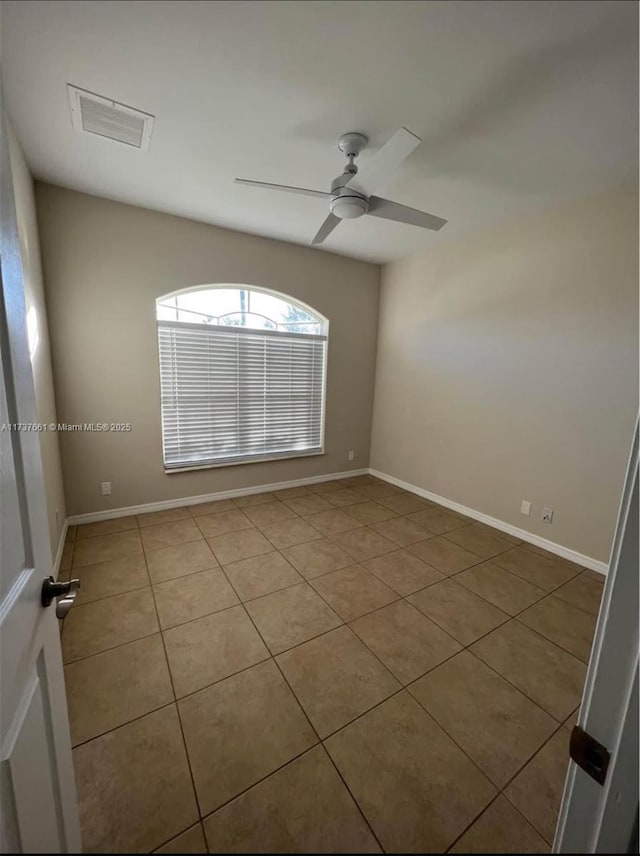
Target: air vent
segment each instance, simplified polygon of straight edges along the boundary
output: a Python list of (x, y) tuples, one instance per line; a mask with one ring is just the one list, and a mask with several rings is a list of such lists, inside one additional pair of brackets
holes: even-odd
[(72, 124), (76, 130), (100, 136), (144, 151), (148, 149), (154, 118), (153, 116), (120, 103), (70, 85), (68, 89), (71, 108)]

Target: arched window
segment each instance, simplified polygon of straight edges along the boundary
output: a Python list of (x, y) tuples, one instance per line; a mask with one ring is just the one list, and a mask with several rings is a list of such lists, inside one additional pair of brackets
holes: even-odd
[(156, 301), (160, 367), (164, 465), (167, 471), (207, 467), (323, 453), (324, 401), (328, 323), (319, 313), (285, 295), (248, 286), (226, 285), (200, 287), (165, 295)]

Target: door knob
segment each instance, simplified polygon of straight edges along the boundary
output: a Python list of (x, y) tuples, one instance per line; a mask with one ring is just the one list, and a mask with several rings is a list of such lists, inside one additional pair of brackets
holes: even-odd
[(52, 576), (44, 579), (41, 592), (41, 602), (43, 607), (49, 607), (55, 598), (57, 599), (56, 610), (56, 616), (60, 619), (64, 618), (73, 604), (78, 590), (80, 587), (80, 582), (77, 578), (64, 582), (56, 582)]

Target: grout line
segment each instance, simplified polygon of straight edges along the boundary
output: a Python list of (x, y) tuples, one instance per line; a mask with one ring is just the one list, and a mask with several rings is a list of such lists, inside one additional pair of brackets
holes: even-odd
[(445, 851), (446, 854), (450, 853), (452, 849), (456, 844), (466, 833), (488, 810), (501, 796), (501, 791), (498, 791), (487, 804), (471, 821), (449, 845)]
[(205, 844), (207, 844), (206, 835), (204, 834), (204, 830), (202, 826), (202, 821), (199, 817), (198, 820), (181, 829), (180, 831), (173, 835), (168, 839), (157, 845), (151, 853), (153, 854), (158, 852), (163, 847), (175, 839), (184, 834), (196, 826), (200, 826)]
[(195, 802), (199, 817), (201, 817), (200, 803), (196, 786), (187, 744), (179, 705), (178, 706), (176, 690), (165, 641), (164, 635), (161, 631), (161, 623), (155, 595), (151, 581), (145, 549), (143, 543), (143, 552), (147, 574), (149, 579), (152, 597), (161, 639), (162, 646), (165, 658), (165, 662), (173, 694), (179, 728), (181, 734), (186, 761), (189, 772)]
[[(372, 834), (377, 842), (378, 841), (377, 837), (371, 828), (360, 807), (358, 802), (352, 794), (330, 755), (324, 747), (324, 741), (328, 740), (332, 736), (345, 728), (349, 726), (362, 717), (369, 713), (377, 707), (394, 697), (395, 695), (399, 695), (402, 692), (407, 691), (413, 700), (416, 701), (425, 712), (425, 714), (433, 718), (429, 712), (419, 702), (410, 691), (409, 688), (414, 683), (438, 667), (442, 665), (464, 650), (469, 650), (474, 644), (486, 636), (488, 636), (500, 627), (504, 627), (510, 620), (516, 620), (519, 615), (520, 615), (536, 603), (538, 603), (550, 596), (560, 588), (571, 582), (572, 580), (576, 579), (579, 574), (561, 583), (549, 592), (545, 591), (545, 594), (532, 604), (531, 604), (522, 610), (514, 615), (509, 615), (501, 625), (490, 630), (467, 645), (464, 645), (454, 637), (450, 637), (459, 644), (462, 645), (460, 651), (457, 651), (449, 657), (429, 669), (424, 673), (407, 684), (401, 685), (399, 689), (367, 710), (355, 717), (355, 718), (346, 723), (338, 729), (321, 739), (299, 700), (291, 685), (289, 683), (276, 660), (275, 658), (276, 656), (270, 652), (270, 650), (264, 641), (262, 634), (249, 614), (244, 601), (240, 601), (240, 603), (227, 607), (221, 610), (215, 610), (213, 613), (207, 613), (207, 615), (216, 614), (240, 606), (242, 606), (246, 614), (265, 645), (268, 655), (265, 659), (257, 663), (254, 663), (234, 673), (219, 679), (211, 684), (208, 684), (206, 687), (199, 688), (193, 692), (181, 697), (180, 700), (177, 699), (173, 682), (173, 676), (168, 661), (166, 646), (164, 641), (164, 630), (159, 626), (159, 615), (157, 610), (157, 603), (156, 603), (155, 593), (154, 593), (154, 584), (151, 582), (145, 548), (143, 544), (143, 555), (145, 560), (145, 568), (149, 579), (149, 586), (152, 592), (154, 607), (156, 612), (156, 616), (158, 621), (159, 631), (162, 638), (163, 649), (165, 654), (165, 660), (167, 664), (172, 690), (173, 691), (174, 700), (165, 705), (162, 705), (152, 711), (148, 711), (140, 716), (134, 718), (116, 727), (119, 728), (129, 723), (141, 718), (155, 711), (171, 705), (171, 704), (175, 704), (177, 709), (181, 731), (183, 737), (183, 745), (185, 746), (186, 755), (197, 803), (199, 808), (199, 814), (202, 819), (200, 804), (197, 796), (197, 792), (195, 788), (195, 783), (193, 779), (193, 774), (191, 769), (189, 754), (186, 746), (186, 741), (184, 736), (184, 732), (182, 727), (182, 721), (180, 717), (179, 704), (177, 703), (183, 699), (195, 694), (210, 686), (220, 683), (222, 681), (254, 667), (260, 663), (266, 662), (270, 659), (272, 659), (293, 695), (314, 732), (317, 735), (319, 742), (293, 758), (290, 759), (284, 764), (272, 771), (266, 776), (251, 785), (240, 793), (237, 794), (229, 800), (227, 802), (237, 799), (238, 797), (269, 777), (279, 770), (296, 760), (298, 758), (305, 753), (316, 747), (317, 745), (323, 745), (324, 751), (329, 755), (330, 760), (335, 768), (340, 778), (343, 781), (348, 791), (350, 793), (358, 809), (363, 817)], [(544, 747), (564, 727), (566, 719), (570, 717), (574, 711), (569, 714), (570, 715), (561, 722), (557, 726), (547, 740), (545, 740), (532, 755), (518, 769), (507, 783), (501, 788), (498, 789), (498, 792), (495, 797), (490, 802), (450, 846), (451, 848), (462, 835), (464, 835), (465, 830), (468, 829), (477, 820), (478, 817), (488, 809), (490, 806), (518, 774), (519, 775), (523, 768), (530, 762)], [(344, 622), (339, 627), (330, 629), (307, 639), (297, 645), (291, 646), (291, 648), (285, 649), (285, 651), (278, 652), (278, 655), (286, 652), (285, 651), (290, 651), (309, 641), (331, 632), (339, 627), (349, 627), (350, 630), (366, 648), (381, 664), (389, 672), (391, 671), (388, 668), (380, 659), (369, 647), (364, 640), (357, 636), (350, 626), (350, 622)], [(315, 577), (308, 579), (302, 576), (302, 574), (300, 574), (300, 581), (275, 591), (281, 591), (296, 585), (299, 585), (305, 582), (335, 612), (335, 611), (329, 602), (320, 593), (316, 591), (312, 583), (312, 581), (331, 573), (335, 573), (335, 571), (328, 571)], [(422, 591), (424, 591), (433, 585), (436, 585), (438, 582), (443, 582), (444, 580), (439, 580), (427, 586), (425, 586), (407, 595), (401, 595), (396, 592), (393, 593), (398, 594), (397, 599), (380, 607), (377, 607), (369, 612), (366, 613), (364, 615), (369, 615), (382, 609), (392, 604), (391, 603), (396, 603), (404, 599), (408, 603), (411, 605), (408, 598)], [(510, 681), (502, 675), (488, 663), (479, 658), (488, 667), (508, 683), (512, 685), (519, 692), (526, 697), (529, 698), (529, 696), (518, 687), (511, 683)], [(108, 599), (110, 597), (115, 597), (120, 594), (126, 594), (132, 591), (139, 591), (143, 589), (141, 586), (139, 589), (129, 590), (129, 592), (120, 592), (116, 595), (110, 595), (103, 598), (99, 598), (86, 604), (79, 604), (78, 607), (89, 605), (100, 600)], [(334, 540), (334, 536), (339, 535), (343, 533), (335, 533), (331, 535), (320, 532), (322, 538), (337, 544), (339, 546), (345, 549), (342, 545)], [(430, 620), (444, 632), (450, 636), (452, 635), (445, 628), (441, 627), (438, 622), (426, 615), (419, 610), (419, 611), (427, 620)], [(556, 645), (564, 651), (567, 650), (558, 645), (553, 640), (549, 640), (541, 634), (537, 633), (531, 628), (526, 627), (537, 635), (544, 639), (546, 642)], [(232, 590), (236, 591), (235, 588), (226, 574), (224, 567), (220, 562), (220, 569), (224, 576), (227, 579)], [(556, 717), (550, 714), (536, 702), (533, 699), (528, 699), (540, 709), (549, 715), (557, 723)], [(94, 654), (87, 655), (87, 657), (82, 657), (72, 661), (65, 666), (70, 664), (104, 652), (103, 651), (94, 652)], [(104, 649), (105, 652), (139, 640), (130, 640), (126, 643), (122, 643), (107, 649)], [(476, 592), (473, 592), (472, 590), (466, 589), (495, 607), (497, 605), (488, 600)], [(502, 568), (502, 570), (514, 577), (522, 581), (524, 579), (525, 582), (530, 582), (527, 580), (512, 573), (506, 569)], [(176, 626), (184, 626), (185, 625), (206, 616), (199, 616), (195, 619), (189, 619), (188, 621), (182, 622), (180, 625), (173, 625)], [(455, 576), (465, 572), (467, 569), (464, 570), (451, 575), (445, 575), (444, 579), (451, 579), (454, 580)], [(434, 719), (437, 726), (446, 733), (449, 738), (455, 743), (455, 740), (449, 735), (447, 731)], [(258, 598), (253, 598), (246, 603), (268, 596), (276, 592), (268, 592), (265, 595), (260, 595)], [(190, 576), (196, 573), (202, 573), (207, 570), (217, 570), (218, 568), (205, 569), (200, 571), (195, 571), (187, 575), (182, 576)], [(397, 545), (394, 543), (394, 550), (390, 552), (394, 552), (398, 550), (407, 549), (401, 545)], [(474, 760), (467, 755), (468, 754), (461, 748), (461, 750), (474, 765), (480, 769)], [(496, 557), (491, 557), (490, 559), (485, 559), (480, 557), (480, 561), (477, 564), (481, 564), (485, 562), (489, 562)], [(175, 577), (169, 580), (164, 580), (155, 585), (162, 585), (162, 583), (178, 579), (182, 577)], [(112, 731), (116, 729), (111, 729), (90, 739), (92, 740), (102, 736), (110, 731)], [(223, 803), (221, 806), (218, 806), (213, 812), (206, 816), (210, 816), (228, 803)], [(391, 521), (393, 519), (404, 519), (407, 515), (399, 515), (393, 518), (390, 518)], [(502, 552), (507, 552), (519, 545), (512, 545), (511, 543), (505, 551)], [(274, 546), (276, 552), (279, 552), (287, 562), (288, 561), (280, 549)], [(305, 520), (305, 522), (310, 523), (301, 515), (296, 514), (296, 518)], [(172, 836), (172, 838), (167, 840), (169, 841), (183, 833), (179, 832)], [(354, 564), (358, 564), (362, 566), (360, 561), (354, 557)], [(153, 634), (147, 634), (139, 639), (148, 638), (149, 636), (155, 635), (155, 632)], [(73, 569), (81, 573), (81, 568), (89, 566), (80, 566), (79, 568)], [(365, 528), (368, 528), (375, 524), (363, 524)], [(261, 528), (252, 523), (252, 528), (260, 529)], [(354, 622), (364, 616), (359, 616), (351, 621)], [(575, 655), (571, 654), (571, 652), (566, 652), (576, 659), (579, 660)], [(446, 537), (446, 535), (439, 536), (438, 534), (430, 537)], [(591, 613), (588, 613), (586, 610), (580, 610), (593, 617)], [(77, 744), (79, 746), (91, 741), (83, 741), (83, 743)], [(183, 831), (192, 828), (194, 824), (187, 827)], [(565, 601), (565, 603), (568, 603), (570, 606), (575, 606), (575, 605)], [(531, 826), (533, 826), (528, 819), (525, 819)], [(490, 781), (487, 776), (488, 776), (481, 770), (482, 773)], [(426, 541), (431, 539), (429, 537), (422, 540)], [(335, 510), (343, 510), (342, 508), (335, 508)], [(140, 527), (138, 523), (138, 532), (140, 533)], [(204, 536), (205, 539), (208, 537), (215, 537), (215, 536)], [(380, 578), (373, 574), (378, 581)], [(222, 534), (236, 534), (236, 533), (222, 533)], [(470, 652), (473, 656), (476, 656), (474, 652)], [(491, 783), (494, 787), (497, 787), (492, 781)], [(313, 543), (313, 540), (304, 543)], [(118, 533), (105, 533), (105, 534), (118, 534)], [(166, 628), (167, 631), (174, 628)], [(246, 531), (241, 529), (240, 532), (237, 533), (239, 535), (241, 531)], [(91, 537), (102, 537), (102, 536), (91, 536)], [(384, 579), (380, 581), (384, 584)], [(197, 525), (197, 519), (194, 518)], [(131, 530), (122, 530), (122, 531), (131, 531)], [(475, 565), (469, 567), (478, 567)], [(287, 519), (295, 519), (295, 518), (287, 518)], [(295, 569), (297, 573), (301, 573)], [(200, 825), (202, 826), (202, 822), (200, 821)], [(198, 525), (199, 530), (202, 531)], [(354, 530), (348, 530), (348, 531), (356, 531)], [(164, 846), (161, 844), (157, 846)], [(282, 500), (276, 500), (276, 501), (282, 501)], [(370, 501), (376, 501), (371, 499)], [(187, 519), (182, 517), (181, 519)], [(265, 525), (271, 525), (266, 523)], [(470, 525), (465, 523), (464, 525)], [(356, 529), (362, 527), (356, 527)], [(86, 539), (80, 539), (80, 540), (86, 540)], [(191, 543), (191, 542), (185, 542), (185, 543)], [(293, 544), (292, 546), (298, 546)], [(132, 555), (138, 555), (138, 554), (132, 554)], [(502, 555), (497, 553), (496, 555)], [(439, 570), (436, 567), (435, 570)], [(338, 569), (339, 571), (344, 569)], [(370, 570), (369, 573), (373, 573)], [(443, 573), (440, 570), (439, 573)], [(136, 522), (138, 522), (136, 517)], [(380, 533), (375, 533), (379, 535)], [(75, 542), (73, 542), (75, 547)], [(580, 607), (575, 607), (580, 609)], [(339, 619), (341, 616), (338, 616)], [(392, 676), (395, 678), (395, 675)], [(512, 803), (509, 801), (512, 806)], [(518, 622), (522, 624), (522, 622)], [(240, 509), (242, 511), (243, 509)]]
[(176, 705), (176, 701), (174, 697), (171, 701), (163, 703), (151, 709), (147, 710), (143, 713), (132, 717), (121, 723), (77, 743), (72, 744), (73, 750), (86, 745), (124, 727), (141, 719), (151, 714)]
[[(325, 748), (321, 737), (313, 724), (302, 703), (298, 697), (277, 660), (272, 653), (271, 658), (292, 695), (307, 721), (311, 729), (318, 739), (320, 745), (321, 745), (333, 764), (340, 778), (345, 785), (364, 821), (371, 833), (383, 852), (384, 850), (363, 812), (359, 804), (351, 792), (339, 771)], [(267, 649), (270, 650), (266, 642), (245, 606), (243, 605), (245, 612)], [(228, 582), (232, 585), (231, 581)], [(345, 626), (344, 624), (339, 626)], [(273, 773), (268, 774), (272, 775)]]

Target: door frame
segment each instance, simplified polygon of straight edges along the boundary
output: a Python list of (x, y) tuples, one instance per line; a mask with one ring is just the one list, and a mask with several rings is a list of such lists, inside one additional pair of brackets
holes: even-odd
[(573, 762), (569, 764), (553, 849), (556, 853), (613, 853), (638, 852), (638, 706), (639, 624), (638, 609), (639, 587), (638, 502), (639, 430), (637, 421), (634, 434), (602, 601), (578, 719), (579, 726), (609, 750), (610, 760), (604, 784), (600, 785)]

